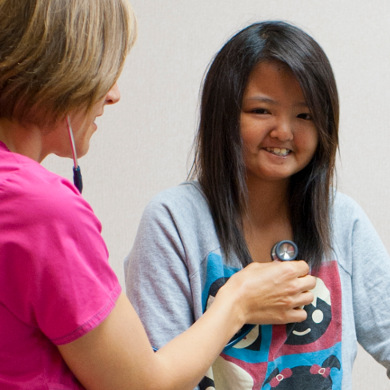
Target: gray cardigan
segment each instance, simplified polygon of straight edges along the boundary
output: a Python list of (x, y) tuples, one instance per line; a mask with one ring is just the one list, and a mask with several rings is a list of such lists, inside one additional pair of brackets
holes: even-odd
[[(324, 262), (317, 276), (316, 298), (312, 305), (305, 306), (309, 319), (301, 324), (257, 326), (241, 341), (233, 347), (224, 350), (200, 385), (200, 389), (234, 390), (258, 388), (293, 389), (333, 388), (347, 390), (351, 389), (352, 366), (356, 355), (358, 342), (378, 361), (386, 367), (389, 375), (390, 359), (390, 258), (368, 218), (357, 204), (346, 195), (336, 193), (332, 210), (333, 256)], [(227, 265), (221, 255), (219, 242), (206, 198), (197, 182), (189, 182), (162, 192), (153, 199), (145, 209), (132, 250), (125, 261), (125, 271), (127, 294), (143, 321), (152, 344), (158, 348), (189, 327), (203, 312), (218, 287), (233, 273), (242, 267), (236, 258)]]

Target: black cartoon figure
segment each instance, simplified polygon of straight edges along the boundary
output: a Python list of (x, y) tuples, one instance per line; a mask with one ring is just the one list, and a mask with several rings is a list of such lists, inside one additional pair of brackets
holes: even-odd
[(271, 389), (281, 390), (286, 389), (317, 390), (333, 390), (333, 382), (331, 376), (331, 371), (334, 367), (340, 370), (341, 366), (339, 360), (336, 356), (332, 355), (323, 362), (322, 366), (317, 365), (307, 366), (299, 366), (292, 368), (286, 368), (281, 371), (277, 368), (272, 372), (265, 382), (264, 385), (270, 384)]
[[(256, 351), (260, 351), (261, 337), (261, 327), (258, 325), (254, 326), (250, 325), (245, 325), (231, 340), (232, 344), (236, 348), (243, 349), (247, 349)], [(218, 291), (227, 281), (230, 278), (226, 277), (222, 277), (215, 280), (211, 285), (208, 292), (208, 297), (206, 303), (206, 309), (208, 309), (213, 302)]]
[(226, 283), (229, 278), (227, 277), (223, 277), (216, 279), (211, 285), (209, 289), (208, 294), (205, 310), (210, 307), (210, 306), (213, 302), (217, 293), (222, 286)]
[(317, 282), (316, 286), (312, 291), (314, 295), (314, 299), (312, 303), (304, 307), (307, 313), (307, 319), (300, 323), (290, 324), (286, 326), (287, 337), (286, 344), (293, 345), (299, 345), (308, 344), (317, 340), (325, 333), (332, 319), (331, 303), (331, 299), (329, 290), (321, 279), (317, 277)]
[(206, 375), (198, 385), (200, 390), (215, 390), (214, 380), (209, 377)]

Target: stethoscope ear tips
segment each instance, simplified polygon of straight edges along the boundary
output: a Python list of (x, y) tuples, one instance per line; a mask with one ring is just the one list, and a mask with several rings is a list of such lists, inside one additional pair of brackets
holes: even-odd
[(292, 241), (288, 240), (283, 240), (278, 242), (272, 247), (271, 252), (271, 259), (273, 260), (288, 261), (294, 260), (297, 258), (298, 254), (298, 248), (296, 244)]

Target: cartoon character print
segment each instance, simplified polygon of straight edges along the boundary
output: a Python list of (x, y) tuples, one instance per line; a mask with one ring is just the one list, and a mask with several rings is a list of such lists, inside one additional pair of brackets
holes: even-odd
[[(222, 354), (216, 360), (211, 370), (208, 371), (206, 375), (199, 384), (199, 390), (209, 390), (222, 389), (226, 390), (247, 389), (252, 389), (254, 385), (254, 381), (251, 375), (244, 369), (228, 359)], [(246, 325), (235, 335), (234, 335), (228, 344), (237, 349), (248, 350), (252, 350), (256, 353), (260, 349), (261, 337), (261, 326)], [(218, 291), (227, 281), (229, 277), (222, 277), (215, 280), (210, 286), (208, 291), (208, 295), (206, 303), (206, 309), (212, 304)]]
[[(308, 314), (307, 320), (301, 323), (282, 325), (275, 325), (251, 326), (248, 332), (233, 345), (224, 349), (223, 353), (217, 358), (212, 368), (199, 385), (200, 390), (271, 390), (275, 388), (279, 389), (320, 390), (324, 389), (328, 390), (341, 388), (342, 371), (341, 364), (341, 290), (337, 261), (322, 264), (320, 271), (316, 274), (317, 280), (316, 286), (312, 291), (314, 295), (313, 303), (304, 307)], [(207, 280), (204, 287), (202, 299), (204, 309), (210, 306), (219, 288), (224, 285), (231, 275), (237, 271), (224, 265), (221, 256), (213, 254), (208, 257)]]
[(312, 291), (314, 298), (312, 304), (306, 305), (304, 308), (307, 313), (307, 319), (300, 323), (288, 324), (286, 327), (287, 336), (286, 344), (297, 345), (308, 344), (317, 340), (326, 332), (332, 320), (331, 299), (330, 292), (323, 281), (317, 277), (316, 287)]
[[(256, 326), (247, 324), (235, 335), (234, 335), (227, 345), (232, 347), (233, 345), (237, 348), (244, 348), (256, 350), (260, 349), (258, 344), (260, 343), (261, 339), (261, 329), (257, 324)], [(209, 292), (206, 304), (206, 311), (213, 302), (218, 291), (227, 281), (229, 277), (223, 277), (214, 281), (209, 288)]]
[(321, 366), (315, 364), (311, 366), (299, 366), (292, 368), (285, 368), (280, 372), (278, 368), (275, 369), (265, 381), (265, 385), (269, 383), (272, 389), (282, 390), (287, 389), (305, 389), (328, 390), (333, 389), (333, 382), (330, 373), (333, 368), (340, 370), (341, 366), (339, 359), (336, 356), (332, 355), (323, 362)]

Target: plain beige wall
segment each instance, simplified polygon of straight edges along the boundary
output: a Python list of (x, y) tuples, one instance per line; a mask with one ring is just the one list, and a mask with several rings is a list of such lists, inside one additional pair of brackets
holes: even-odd
[[(385, 0), (241, 0), (132, 0), (138, 18), (139, 37), (135, 47), (130, 54), (119, 84), (123, 99), (115, 106), (106, 108), (105, 116), (98, 119), (99, 128), (92, 141), (90, 153), (80, 161), (84, 179), (84, 196), (91, 204), (103, 224), (103, 233), (111, 254), (110, 261), (124, 286), (123, 259), (131, 247), (142, 211), (149, 199), (163, 189), (177, 184), (185, 179), (190, 163), (188, 158), (197, 121), (199, 87), (205, 70), (213, 55), (232, 34), (251, 22), (268, 19), (280, 19), (294, 23), (308, 32), (322, 45), (332, 63), (338, 84), (341, 104), (341, 159), (338, 163), (338, 188), (356, 199), (363, 207), (373, 222), (385, 244), (390, 246), (388, 196), (390, 188), (389, 169), (390, 126), (388, 113), (390, 108), (390, 2)], [(360, 349), (354, 371), (354, 389), (390, 389), (390, 385), (383, 368)], [(43, 164), (53, 171), (71, 179), (71, 161), (50, 157)]]

